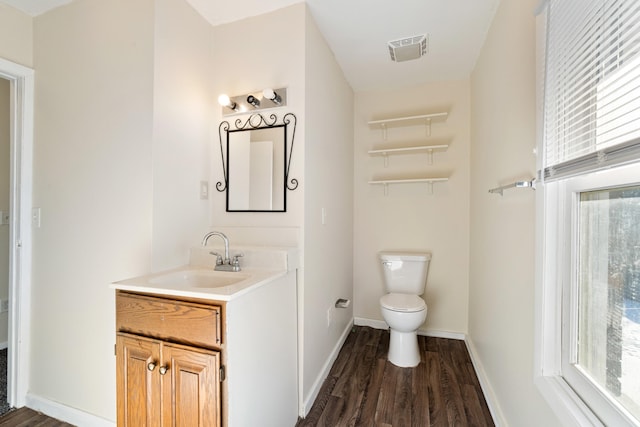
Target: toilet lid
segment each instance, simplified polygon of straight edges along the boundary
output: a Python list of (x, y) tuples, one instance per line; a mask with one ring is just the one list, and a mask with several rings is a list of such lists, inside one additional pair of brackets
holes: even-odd
[(426, 304), (423, 299), (416, 295), (396, 293), (391, 293), (385, 295), (380, 298), (380, 303), (382, 307), (390, 310), (402, 312), (413, 312), (420, 311), (426, 308)]

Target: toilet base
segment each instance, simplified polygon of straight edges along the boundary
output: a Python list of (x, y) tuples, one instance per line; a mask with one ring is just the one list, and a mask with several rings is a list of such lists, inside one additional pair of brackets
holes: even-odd
[(417, 331), (409, 332), (401, 332), (390, 329), (390, 339), (388, 356), (388, 360), (393, 364), (399, 367), (416, 367), (421, 361), (418, 344)]

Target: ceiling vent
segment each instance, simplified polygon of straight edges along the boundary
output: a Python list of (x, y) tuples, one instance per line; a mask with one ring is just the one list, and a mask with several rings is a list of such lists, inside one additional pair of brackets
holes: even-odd
[(426, 54), (427, 53), (428, 39), (426, 35), (419, 35), (403, 39), (388, 42), (388, 46), (391, 59), (396, 62), (400, 62), (417, 59)]

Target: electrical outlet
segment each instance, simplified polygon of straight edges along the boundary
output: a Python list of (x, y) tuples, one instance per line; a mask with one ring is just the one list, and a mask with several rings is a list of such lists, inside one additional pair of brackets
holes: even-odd
[(32, 208), (32, 226), (36, 228), (40, 228), (41, 224), (41, 208), (37, 207)]

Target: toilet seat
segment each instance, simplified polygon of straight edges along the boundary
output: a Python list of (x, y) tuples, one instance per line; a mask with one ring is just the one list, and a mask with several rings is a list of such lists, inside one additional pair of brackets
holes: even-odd
[(426, 304), (424, 300), (417, 295), (396, 293), (390, 293), (380, 297), (380, 303), (383, 308), (386, 309), (398, 312), (418, 312), (426, 309)]

